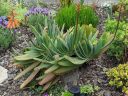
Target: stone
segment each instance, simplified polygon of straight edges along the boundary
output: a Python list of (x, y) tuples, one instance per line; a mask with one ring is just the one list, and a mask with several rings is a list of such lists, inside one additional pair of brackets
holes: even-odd
[(3, 81), (4, 82), (8, 77), (7, 70), (8, 72), (8, 70), (1, 66), (0, 67), (0, 83), (1, 85)]

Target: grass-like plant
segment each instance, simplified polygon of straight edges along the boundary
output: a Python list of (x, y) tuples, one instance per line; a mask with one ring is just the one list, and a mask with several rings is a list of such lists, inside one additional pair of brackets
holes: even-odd
[(49, 19), (45, 17), (45, 27), (42, 27), (39, 23), (40, 31), (39, 31), (33, 26), (31, 26), (32, 31), (35, 35), (35, 38), (30, 47), (23, 55), (21, 55), (14, 57), (14, 62), (19, 65), (19, 64), (23, 66), (27, 66), (24, 70), (15, 77), (15, 81), (21, 77), (26, 74), (26, 73), (31, 72), (30, 76), (24, 81), (20, 87), (22, 89), (33, 80), (35, 80), (36, 81), (38, 85), (44, 86), (42, 92), (46, 90), (51, 86), (56, 83), (58, 79), (57, 77), (76, 68), (77, 68), (86, 62), (98, 57), (100, 55), (105, 51), (107, 50), (109, 42), (112, 40), (113, 35), (109, 34), (110, 33), (105, 33), (99, 38), (97, 38), (98, 32), (97, 30), (90, 25), (77, 26), (70, 28), (66, 33), (63, 31), (64, 27), (60, 30), (54, 20), (49, 20)]
[[(70, 5), (72, 6), (67, 6), (63, 8), (60, 9), (55, 18), (56, 20), (56, 21), (60, 27), (64, 26), (62, 25), (65, 24), (65, 29), (68, 29), (76, 24), (76, 15), (77, 17), (76, 10), (75, 11), (76, 7), (75, 5)], [(98, 23), (98, 17), (95, 12), (92, 8), (92, 7), (85, 5), (81, 5), (80, 11), (79, 14), (80, 12), (79, 17), (79, 23), (80, 25), (85, 24), (89, 25), (87, 24), (92, 24), (94, 28), (95, 27), (96, 27)]]

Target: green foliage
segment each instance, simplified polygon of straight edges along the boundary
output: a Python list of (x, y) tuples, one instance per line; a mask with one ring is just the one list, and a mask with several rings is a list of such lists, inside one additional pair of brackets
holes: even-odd
[(80, 90), (81, 88), (81, 93), (83, 93), (90, 94), (94, 92), (93, 85), (89, 84), (87, 85), (81, 86)]
[(26, 7), (22, 7), (22, 4), (19, 4), (13, 8), (15, 8), (15, 11), (17, 15), (14, 17), (21, 22), (22, 21), (25, 19), (25, 16), (24, 16), (27, 11), (27, 8)]
[(83, 5), (84, 4), (84, 0), (80, 0), (80, 4)]
[[(35, 77), (39, 78), (41, 79), (36, 79), (39, 85), (43, 86), (43, 92), (57, 82), (56, 78), (57, 76), (65, 73), (77, 68), (83, 64), (88, 61), (96, 58), (100, 55), (107, 50), (109, 42), (112, 40), (113, 37), (114, 36), (108, 33), (105, 33), (98, 38), (97, 39), (98, 31), (90, 25), (88, 26), (89, 25), (78, 26), (77, 32), (75, 27), (70, 28), (66, 33), (63, 31), (64, 27), (60, 30), (54, 20), (49, 20), (46, 16), (45, 18), (45, 22), (43, 27), (39, 24), (40, 31), (35, 28), (37, 27), (31, 26), (31, 29), (35, 36), (35, 38), (32, 43), (30, 48), (22, 55), (16, 56), (14, 59), (16, 64), (27, 65), (25, 64), (29, 65), (26, 69), (16, 76), (15, 80), (21, 77), (27, 73), (31, 71), (32, 71), (31, 75), (24, 81), (20, 88), (22, 89), (23, 88), (30, 82), (34, 79), (35, 75), (39, 75)], [(42, 73), (40, 74), (37, 73)]]
[(73, 2), (75, 0), (60, 0), (61, 6), (63, 7), (68, 5), (69, 7)]
[(118, 1), (122, 4), (128, 4), (128, 0), (120, 0)]
[(114, 86), (118, 88), (122, 88), (122, 92), (125, 92), (128, 96), (128, 63), (124, 64), (121, 64), (117, 67), (115, 67), (109, 70), (107, 73), (108, 78), (110, 79), (109, 84), (112, 86)]
[(50, 96), (61, 96), (61, 92), (64, 91), (64, 86), (61, 85), (63, 84), (55, 84), (55, 85), (51, 87), (48, 91), (48, 94), (50, 94)]
[[(55, 20), (56, 18), (56, 21), (60, 27), (62, 27), (64, 23), (65, 26), (65, 29), (68, 29), (73, 26), (76, 25), (76, 17), (77, 13), (76, 15), (76, 9), (75, 11), (76, 7), (75, 5), (70, 5), (72, 6), (67, 6), (63, 8), (61, 8), (57, 14)], [(80, 25), (84, 24), (88, 24), (86, 25), (91, 24), (94, 26), (92, 27), (96, 27), (98, 23), (98, 17), (95, 12), (92, 8), (93, 7), (87, 6), (82, 5), (80, 9), (79, 18), (79, 23)]]
[[(124, 58), (125, 51), (128, 47), (128, 37), (127, 39), (128, 35), (128, 23), (124, 22), (126, 21), (121, 21), (119, 25), (119, 26), (116, 36), (115, 40), (114, 40), (112, 45), (110, 47), (107, 53), (111, 56), (115, 56), (118, 60), (122, 60), (122, 58)], [(114, 34), (116, 26), (117, 26), (117, 20), (114, 20), (108, 19), (105, 24), (106, 30), (106, 32)]]
[(35, 30), (41, 31), (39, 27), (39, 23), (43, 28), (45, 24), (45, 20), (44, 22), (45, 18), (44, 20), (45, 16), (41, 14), (34, 14), (36, 15), (31, 15), (28, 17), (28, 21), (27, 21), (29, 26), (31, 26), (31, 25), (35, 27), (37, 29)]
[(0, 28), (0, 49), (7, 49), (9, 47), (13, 40), (12, 32), (10, 30), (6, 29)]
[(1, 0), (0, 3), (0, 16), (8, 16), (9, 13), (12, 8), (12, 6), (10, 0)]
[[(94, 93), (94, 92), (99, 90), (99, 87), (97, 86), (92, 87), (94, 86), (90, 84), (86, 84), (88, 85), (84, 85), (80, 87), (80, 92), (85, 94), (89, 94)], [(74, 96), (68, 91), (64, 91), (66, 92), (62, 92), (62, 96)]]
[(74, 95), (67, 91), (63, 92), (62, 91), (62, 96), (72, 96)]

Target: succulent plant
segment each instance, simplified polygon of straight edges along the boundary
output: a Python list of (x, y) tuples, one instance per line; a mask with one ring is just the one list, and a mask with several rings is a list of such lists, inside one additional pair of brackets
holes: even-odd
[(111, 69), (106, 73), (109, 79), (110, 79), (109, 84), (109, 85), (114, 86), (117, 88), (122, 88), (122, 92), (126, 93), (128, 96), (128, 63), (124, 64), (121, 64), (118, 66)]
[[(43, 92), (49, 88), (51, 86), (57, 82), (59, 76), (68, 72), (76, 68), (77, 68), (86, 62), (95, 58), (96, 58), (105, 51), (108, 47), (109, 42), (112, 40), (113, 35), (109, 34), (110, 33), (105, 33), (99, 38), (97, 38), (98, 32), (97, 30), (90, 25), (77, 26), (77, 30), (76, 32), (76, 27), (73, 27), (69, 29), (66, 33), (63, 31), (64, 27), (60, 30), (54, 20), (50, 20), (46, 17), (44, 21), (45, 26), (43, 27), (39, 24), (40, 29), (40, 33), (34, 26), (31, 26), (32, 31), (35, 35), (35, 40), (31, 43), (31, 47), (22, 55), (21, 55), (14, 57), (14, 60), (15, 64), (20, 64), (24, 66), (29, 66), (16, 76), (15, 80), (19, 79), (21, 77), (27, 73), (32, 72), (30, 76), (26, 79), (20, 87), (21, 89), (23, 88), (29, 83), (33, 80), (36, 80), (37, 84), (44, 86), (43, 90), (41, 91)], [(38, 75), (38, 76), (35, 75), (39, 74)]]

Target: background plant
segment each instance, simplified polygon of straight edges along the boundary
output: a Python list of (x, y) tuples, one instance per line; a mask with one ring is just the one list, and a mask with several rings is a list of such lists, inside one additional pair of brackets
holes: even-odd
[(0, 3), (0, 16), (8, 16), (8, 15), (12, 8), (12, 2), (11, 4), (10, 0), (1, 0)]
[(117, 88), (121, 88), (122, 90), (122, 92), (126, 93), (128, 96), (128, 63), (124, 64), (120, 64), (120, 65), (109, 70), (108, 69), (107, 75), (110, 80), (109, 79), (109, 83), (111, 86), (115, 86)]
[(12, 43), (14, 38), (13, 39), (13, 35), (12, 31), (11, 31), (7, 29), (3, 29), (1, 26), (0, 28), (0, 49), (4, 50), (8, 48), (11, 44)]
[[(125, 55), (128, 48), (128, 37), (127, 39), (128, 35), (128, 26), (127, 28), (128, 24), (128, 23), (127, 23), (124, 21), (120, 21), (119, 27), (117, 32), (115, 40), (114, 40), (112, 45), (110, 47), (107, 53), (111, 56), (115, 56), (118, 60), (123, 60), (123, 58), (128, 58), (124, 56), (127, 56)], [(114, 30), (115, 30), (117, 24), (117, 20), (116, 19), (112, 20), (113, 19), (107, 19), (106, 23), (105, 24), (106, 32), (108, 32), (114, 34)]]
[(69, 6), (73, 3), (74, 0), (60, 0), (61, 5), (62, 7)]
[(31, 7), (33, 8), (30, 8), (28, 12), (25, 14), (26, 18), (26, 22), (29, 27), (30, 25), (35, 26), (36, 29), (39, 30), (40, 30), (39, 26), (38, 25), (40, 24), (42, 26), (46, 25), (44, 24), (45, 20), (44, 22), (45, 18), (44, 20), (45, 16), (47, 16), (49, 14), (50, 10), (47, 8), (35, 7)]
[[(70, 5), (72, 6), (66, 6), (63, 8), (61, 8), (57, 14), (55, 20), (56, 18), (56, 21), (61, 28), (63, 25), (64, 24), (65, 25), (65, 29), (68, 29), (76, 24), (76, 17), (77, 13), (76, 15), (76, 9), (75, 11), (76, 7), (75, 5)], [(98, 17), (95, 12), (92, 8), (92, 7), (85, 5), (87, 6), (81, 5), (81, 6), (79, 14), (79, 23), (80, 25), (85, 24), (92, 24), (94, 28), (95, 27), (96, 27), (98, 23)]]

